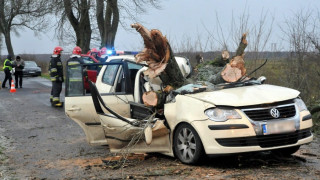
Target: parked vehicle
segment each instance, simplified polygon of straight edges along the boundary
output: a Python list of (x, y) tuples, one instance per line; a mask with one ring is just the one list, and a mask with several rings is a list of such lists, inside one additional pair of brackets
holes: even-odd
[[(78, 93), (71, 86), (72, 82), (67, 74), (65, 105), (65, 111), (66, 115), (80, 125), (86, 134), (87, 140), (91, 145), (109, 145), (111, 152), (119, 152), (123, 148), (127, 148), (128, 144), (132, 139), (136, 139), (135, 145), (130, 148), (130, 152), (138, 153), (157, 152), (176, 157), (185, 164), (195, 164), (206, 155), (216, 155), (263, 151), (275, 151), (287, 155), (296, 152), (301, 145), (311, 142), (313, 138), (311, 131), (312, 123), (311, 115), (301, 98), (298, 91), (288, 88), (265, 84), (265, 78), (251, 79), (243, 82), (219, 84), (216, 89), (191, 94), (178, 92), (171, 94), (165, 100), (164, 107), (156, 108), (146, 107), (141, 98), (143, 93), (150, 90), (157, 91), (163, 89), (160, 78), (148, 79), (143, 76), (143, 72), (148, 68), (143, 64), (137, 64), (132, 56), (117, 56), (108, 58), (108, 62), (101, 68), (95, 83), (89, 82), (91, 90), (91, 96), (86, 95), (83, 90)], [(180, 69), (184, 76), (188, 76), (188, 66), (185, 61), (177, 60)], [(138, 141), (135, 137), (140, 133), (144, 133)], [(79, 70), (79, 79), (83, 79)], [(68, 65), (68, 69), (74, 68)]]
[(23, 71), (23, 75), (26, 76), (41, 76), (41, 69), (37, 64), (35, 61), (25, 61), (24, 60), (25, 64)]

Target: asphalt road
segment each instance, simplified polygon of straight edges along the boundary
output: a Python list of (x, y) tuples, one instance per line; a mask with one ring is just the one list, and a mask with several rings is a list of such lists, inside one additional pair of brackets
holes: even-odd
[[(103, 162), (111, 155), (107, 146), (91, 146), (86, 142), (84, 132), (77, 124), (65, 116), (64, 109), (51, 107), (49, 100), (51, 85), (50, 81), (39, 77), (26, 77), (22, 89), (18, 88), (16, 93), (10, 93), (8, 89), (0, 89), (0, 179), (120, 179), (124, 178), (171, 179), (240, 179), (320, 179), (320, 147), (319, 142), (316, 138), (311, 144), (303, 146), (296, 154), (290, 157), (280, 157), (270, 153), (259, 153), (237, 156), (210, 158), (206, 159), (202, 164), (195, 166), (184, 165), (174, 158), (156, 154), (151, 154), (144, 157), (142, 161), (133, 160), (126, 163), (124, 168), (117, 169), (112, 165)], [(3, 81), (3, 72), (0, 72), (0, 81)]]

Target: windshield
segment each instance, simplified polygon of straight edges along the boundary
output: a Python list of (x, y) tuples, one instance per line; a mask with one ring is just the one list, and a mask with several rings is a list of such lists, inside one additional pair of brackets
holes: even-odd
[(37, 67), (37, 66), (36, 62), (32, 61), (25, 61), (25, 67)]

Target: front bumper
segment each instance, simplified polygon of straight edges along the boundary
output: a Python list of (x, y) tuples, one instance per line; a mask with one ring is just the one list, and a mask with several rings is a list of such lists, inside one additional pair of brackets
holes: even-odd
[(313, 140), (313, 136), (311, 132), (312, 123), (312, 119), (306, 119), (303, 117), (308, 117), (309, 111), (306, 111), (298, 113), (298, 121), (299, 126), (295, 132), (275, 134), (268, 135), (264, 135), (259, 131), (263, 130), (257, 128), (256, 124), (252, 123), (245, 115), (241, 114), (243, 118), (239, 119), (229, 120), (225, 122), (215, 122), (210, 120), (198, 121), (194, 121), (191, 123), (198, 133), (202, 141), (206, 154), (215, 155), (222, 154), (239, 153), (261, 151), (265, 151), (282, 148), (296, 146), (305, 144), (310, 142)]

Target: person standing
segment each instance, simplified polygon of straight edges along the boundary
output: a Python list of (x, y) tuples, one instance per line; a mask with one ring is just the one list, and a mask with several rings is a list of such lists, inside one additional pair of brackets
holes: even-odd
[(23, 69), (25, 65), (24, 60), (21, 59), (20, 56), (16, 56), (16, 60), (13, 63), (13, 64), (15, 68), (15, 74), (14, 72), (15, 78), (15, 85), (17, 89), (18, 87), (18, 82), (21, 89), (22, 88), (23, 74)]
[(4, 82), (3, 80), (2, 88), (6, 88), (5, 85), (7, 81), (8, 80), (9, 80), (8, 85), (9, 83), (9, 87), (10, 89), (10, 84), (12, 80), (11, 70), (12, 70), (13, 65), (11, 61), (12, 61), (12, 58), (10, 54), (9, 56), (8, 54), (7, 59), (5, 59), (3, 68), (5, 75)]
[(62, 47), (58, 46), (56, 47), (55, 47), (53, 51), (53, 56), (52, 54), (49, 66), (49, 70), (52, 83), (52, 87), (50, 100), (52, 104), (53, 107), (62, 107), (63, 105), (63, 104), (60, 100), (60, 94), (62, 90), (62, 83), (64, 82), (63, 73), (63, 66), (61, 60), (61, 51), (63, 51)]

